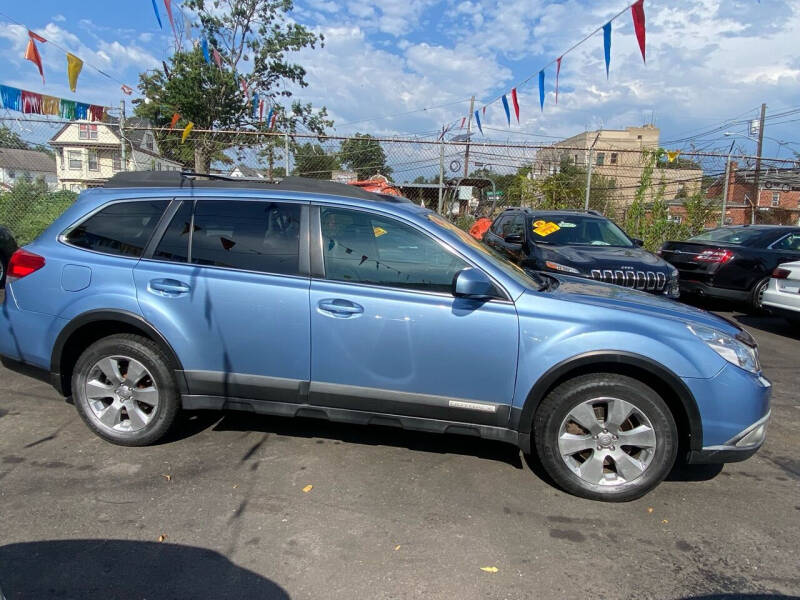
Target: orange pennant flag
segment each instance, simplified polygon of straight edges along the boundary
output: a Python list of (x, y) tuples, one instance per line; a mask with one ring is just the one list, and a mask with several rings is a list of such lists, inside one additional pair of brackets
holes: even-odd
[(171, 119), (170, 128), (170, 129), (174, 129), (175, 126), (180, 118), (180, 114), (176, 112), (177, 113), (174, 113)]
[(46, 42), (47, 40), (31, 31), (28, 31), (29, 39), (25, 53), (24, 58), (34, 63), (38, 68), (41, 77), (44, 85), (45, 81), (43, 73), (43, 68), (40, 54), (36, 45), (35, 41)]
[(181, 143), (184, 143), (194, 126), (194, 123), (190, 121), (186, 126), (184, 129), (182, 134)]

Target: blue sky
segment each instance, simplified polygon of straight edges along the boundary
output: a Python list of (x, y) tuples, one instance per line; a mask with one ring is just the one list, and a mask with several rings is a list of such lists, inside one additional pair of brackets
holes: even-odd
[[(484, 0), (349, 0), (297, 1), (292, 17), (326, 35), (325, 48), (301, 52), (297, 58), (308, 70), (309, 87), (298, 91), (297, 98), (327, 107), (341, 135), (358, 130), (385, 135), (431, 135), (438, 127), (467, 113), (469, 95), (476, 94), (479, 104), (509, 90), (626, 6), (627, 1), (601, 2), (582, 0), (501, 2)], [(521, 124), (508, 128), (499, 102), (487, 108), (486, 137), (543, 143), (588, 129), (625, 127), (655, 120), (665, 147), (725, 151), (731, 142), (720, 133), (697, 136), (727, 120), (742, 121), (756, 117), (761, 101), (768, 103), (768, 116), (800, 107), (800, 57), (796, 31), (800, 31), (800, 3), (786, 0), (645, 0), (648, 29), (648, 63), (643, 66), (628, 13), (614, 22), (610, 79), (606, 80), (600, 33), (563, 59), (557, 106), (554, 102), (554, 68), (548, 69), (545, 111), (540, 113), (535, 79), (520, 90)], [(156, 67), (171, 51), (173, 39), (160, 1), (165, 30), (159, 30), (149, 0), (61, 2), (40, 0), (4, 4), (0, 11), (103, 69), (115, 78), (135, 88), (140, 71)], [(24, 30), (0, 15), (0, 83), (89, 102), (117, 105), (122, 97), (118, 85), (85, 66), (75, 95), (67, 89), (64, 54), (50, 44), (41, 45), (47, 83), (44, 87), (33, 64), (21, 59), (27, 38)], [(765, 155), (787, 157), (800, 150), (800, 114), (768, 119)], [(743, 151), (754, 152), (754, 144), (744, 137), (736, 138)], [(743, 123), (724, 128), (739, 134), (747, 132)], [(437, 107), (421, 112), (398, 114), (427, 107)]]

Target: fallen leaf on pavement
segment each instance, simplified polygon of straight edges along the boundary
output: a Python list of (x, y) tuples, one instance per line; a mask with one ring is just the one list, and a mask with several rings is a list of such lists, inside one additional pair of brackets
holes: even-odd
[(168, 482), (171, 481), (171, 475), (169, 474), (162, 474), (162, 478), (163, 476)]
[(167, 538), (166, 534), (162, 534), (158, 536), (158, 542), (164, 542)]
[(401, 545), (396, 545), (398, 546), (395, 546), (394, 550), (396, 551), (400, 549)]
[(669, 521), (666, 519), (662, 519), (661, 523), (664, 524), (668, 524)]
[(307, 493), (311, 491), (313, 487), (313, 485), (309, 484), (310, 485), (307, 485), (301, 490), (305, 493)]
[(649, 513), (653, 513), (654, 510), (653, 507), (648, 507), (647, 512)]
[(496, 573), (500, 570), (495, 566), (487, 566), (485, 567), (481, 567), (481, 570), (490, 573)]

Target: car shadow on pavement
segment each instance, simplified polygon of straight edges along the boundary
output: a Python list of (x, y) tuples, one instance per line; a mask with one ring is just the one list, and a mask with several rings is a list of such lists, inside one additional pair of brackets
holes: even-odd
[(797, 340), (800, 340), (800, 328), (790, 323), (783, 318), (769, 315), (734, 314), (733, 317), (738, 323), (750, 329), (754, 329)]
[(289, 594), (277, 584), (253, 572), (235, 565), (220, 553), (207, 549), (168, 543), (119, 540), (76, 539), (18, 543), (0, 546), (0, 586), (8, 600), (60, 598), (88, 600), (106, 600), (110, 598), (161, 600), (180, 598), (253, 598), (275, 600), (289, 600)]
[(769, 593), (722, 593), (718, 594), (683, 596), (675, 600), (800, 600), (800, 596)]
[(226, 412), (223, 417), (214, 427), (214, 431), (240, 431), (261, 432), (293, 437), (319, 438), (356, 444), (398, 447), (416, 451), (440, 454), (457, 454), (506, 463), (518, 469), (523, 468), (520, 450), (508, 443), (465, 436), (419, 432), (376, 425), (362, 426), (301, 417), (289, 418), (259, 415), (245, 412)]

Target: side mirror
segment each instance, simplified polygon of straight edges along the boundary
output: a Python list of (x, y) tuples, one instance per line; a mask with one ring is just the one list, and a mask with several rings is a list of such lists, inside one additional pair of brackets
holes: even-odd
[(476, 299), (489, 299), (497, 296), (497, 292), (494, 283), (490, 280), (486, 274), (479, 270), (469, 267), (461, 270), (455, 275), (452, 286), (452, 292), (453, 296), (458, 297)]
[(631, 238), (631, 240), (634, 244), (634, 245), (638, 247), (642, 247), (644, 245), (644, 241), (642, 239), (636, 238)]
[(522, 235), (516, 234), (512, 234), (504, 237), (504, 242), (511, 244), (522, 244), (524, 240)]

